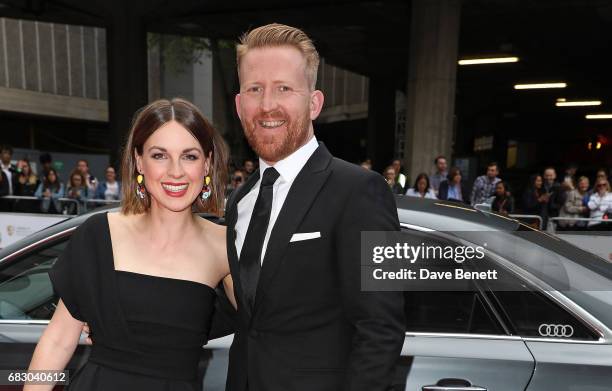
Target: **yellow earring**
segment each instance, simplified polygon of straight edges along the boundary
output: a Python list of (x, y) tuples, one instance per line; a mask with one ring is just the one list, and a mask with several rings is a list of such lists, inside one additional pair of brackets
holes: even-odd
[(202, 194), (201, 195), (202, 201), (206, 201), (211, 195), (211, 191), (212, 193), (210, 186), (211, 180), (210, 176), (207, 175), (205, 178), (205, 184), (202, 190)]
[(146, 196), (146, 189), (143, 183), (144, 183), (144, 176), (141, 174), (139, 174), (136, 179), (137, 179), (136, 193), (137, 195), (140, 199), (144, 199)]

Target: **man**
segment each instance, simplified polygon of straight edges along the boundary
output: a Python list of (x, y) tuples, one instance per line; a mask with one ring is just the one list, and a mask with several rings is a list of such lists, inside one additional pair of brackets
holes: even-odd
[(228, 200), (226, 210), (228, 256), (238, 305), (237, 324), (230, 356), (227, 385), (228, 391), (325, 391), (330, 390), (373, 391), (389, 389), (404, 339), (403, 297), (401, 292), (362, 292), (360, 285), (360, 233), (367, 230), (392, 231), (400, 229), (395, 202), (387, 184), (380, 175), (332, 157), (325, 146), (315, 140), (312, 121), (318, 117), (323, 105), (323, 94), (315, 89), (318, 54), (309, 38), (300, 30), (285, 25), (273, 24), (258, 28), (243, 36), (237, 50), (240, 91), (234, 100), (248, 142), (259, 156), (260, 168)]
[(83, 175), (86, 181), (86, 186), (87, 184), (89, 194), (95, 194), (98, 183), (97, 179), (89, 173), (88, 161), (84, 159), (80, 159), (77, 163), (77, 168)]
[(226, 192), (226, 197), (229, 197), (233, 191), (237, 189), (245, 183), (246, 176), (246, 172), (244, 170), (240, 169), (235, 169), (232, 176), (231, 177), (230, 185), (227, 187)]
[(246, 174), (247, 177), (251, 175), (255, 170), (255, 165), (253, 161), (249, 159), (245, 159), (243, 163), (243, 167), (242, 169)]
[(436, 171), (430, 178), (430, 184), (437, 196), (439, 192), (440, 182), (447, 180), (448, 173), (447, 168), (447, 161), (445, 156), (440, 155), (434, 159), (434, 163), (436, 167)]
[(401, 172), (401, 160), (399, 159), (394, 159), (391, 165), (395, 171), (395, 177), (396, 183), (400, 184), (402, 188), (402, 190), (406, 188), (406, 183), (407, 179), (405, 175)]
[(13, 151), (12, 147), (8, 145), (3, 145), (0, 149), (0, 166), (2, 171), (6, 177), (6, 184), (8, 187), (8, 195), (13, 195), (14, 193), (13, 187), (17, 174), (16, 166), (11, 163)]
[(487, 165), (486, 175), (484, 175), (477, 177), (474, 183), (470, 199), (472, 206), (482, 203), (488, 202), (490, 197), (494, 195), (496, 184), (502, 179), (498, 178), (499, 172), (497, 162), (492, 162)]
[(556, 180), (556, 170), (552, 167), (546, 167), (543, 172), (543, 181), (544, 179), (543, 188), (544, 192), (549, 195), (548, 201), (546, 205), (548, 213), (547, 214), (548, 217), (558, 217), (561, 209), (565, 203), (566, 195), (565, 191), (562, 187)]

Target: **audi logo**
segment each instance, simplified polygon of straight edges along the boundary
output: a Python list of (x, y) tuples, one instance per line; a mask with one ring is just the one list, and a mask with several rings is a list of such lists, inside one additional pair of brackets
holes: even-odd
[(574, 332), (573, 326), (569, 325), (561, 325), (545, 324), (541, 324), (538, 329), (539, 334), (544, 337), (563, 337), (568, 338), (572, 336)]

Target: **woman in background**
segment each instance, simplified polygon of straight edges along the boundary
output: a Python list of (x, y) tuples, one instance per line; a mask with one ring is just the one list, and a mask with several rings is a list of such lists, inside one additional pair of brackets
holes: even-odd
[(527, 214), (536, 215), (541, 217), (543, 222), (541, 228), (546, 227), (548, 216), (548, 210), (547, 206), (550, 198), (550, 193), (546, 193), (543, 187), (543, 180), (542, 176), (538, 174), (534, 174), (530, 178), (529, 186), (528, 187), (523, 195), (523, 203), (524, 213)]
[[(19, 196), (34, 197), (39, 184), (39, 179), (32, 171), (29, 161), (26, 159), (22, 159), (17, 162), (17, 173), (15, 178), (13, 187), (14, 191), (14, 195)], [(22, 212), (28, 212), (35, 213), (38, 209), (32, 200), (15, 200), (15, 211)]]
[(58, 200), (64, 196), (64, 185), (60, 180), (55, 169), (51, 167), (47, 172), (42, 183), (40, 183), (35, 193), (36, 197), (42, 200), (40, 209), (43, 213), (62, 214), (61, 202)]
[(464, 182), (461, 171), (458, 167), (451, 167), (445, 180), (440, 183), (438, 194), (438, 199), (464, 203), (469, 204), (469, 191)]
[(114, 167), (108, 166), (105, 172), (105, 181), (101, 182), (96, 189), (96, 193), (94, 198), (103, 200), (112, 201), (117, 201), (121, 199), (121, 182), (116, 179), (116, 173)]
[(69, 184), (67, 188), (65, 197), (75, 200), (76, 203), (71, 202), (67, 203), (66, 209), (68, 214), (79, 214), (86, 211), (86, 202), (89, 197), (89, 189), (83, 173), (78, 169), (74, 169), (70, 175)]
[[(589, 192), (589, 179), (585, 176), (580, 176), (577, 181), (577, 187), (567, 192), (566, 201), (560, 211), (559, 217), (578, 218), (583, 217), (588, 217), (589, 213), (589, 209), (587, 205), (588, 200), (584, 201)], [(566, 220), (558, 220), (559, 227), (564, 228), (575, 228), (579, 227), (582, 228), (586, 226), (586, 221)]]
[[(601, 219), (608, 220), (612, 212), (612, 191), (608, 180), (603, 177), (598, 177), (597, 181), (588, 202), (588, 207), (590, 211), (590, 218), (595, 219)], [(592, 230), (608, 230), (612, 229), (612, 225), (610, 221), (589, 221), (588, 228)]]
[(430, 186), (429, 178), (426, 173), (422, 173), (417, 176), (413, 187), (408, 189), (405, 195), (407, 196), (423, 198), (437, 199), (434, 190)]
[(507, 216), (514, 212), (514, 200), (507, 188), (507, 184), (503, 181), (499, 181), (496, 185), (495, 190), (495, 196), (491, 206), (492, 211), (501, 215)]

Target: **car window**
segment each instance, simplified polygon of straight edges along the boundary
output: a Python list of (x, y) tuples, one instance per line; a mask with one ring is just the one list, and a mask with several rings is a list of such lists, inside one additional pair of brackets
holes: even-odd
[[(406, 330), (412, 332), (454, 333), (477, 334), (492, 334), (499, 335), (505, 333), (492, 310), (482, 295), (481, 291), (474, 281), (467, 281), (463, 291), (438, 291), (432, 290), (410, 291), (404, 292), (405, 304)], [(447, 245), (452, 243), (445, 239), (439, 238), (433, 233), (415, 231), (403, 228), (402, 233), (407, 242)]]
[(67, 238), (62, 238), (61, 240), (50, 245), (38, 248), (15, 260), (10, 261), (7, 265), (0, 265), (0, 319), (9, 320), (49, 320), (54, 312), (58, 299), (54, 294), (48, 272), (64, 249), (67, 244)]
[(433, 292), (425, 291), (423, 292), (405, 292), (405, 312), (407, 325), (405, 330), (415, 332), (456, 333), (479, 334), (504, 334), (503, 330), (487, 306), (479, 292), (459, 291), (441, 291)]
[(526, 289), (526, 285), (522, 285), (523, 290), (507, 291), (494, 292), (494, 295), (498, 300), (510, 323), (518, 335), (526, 337), (589, 340), (597, 340), (599, 337), (579, 320), (543, 293)]

